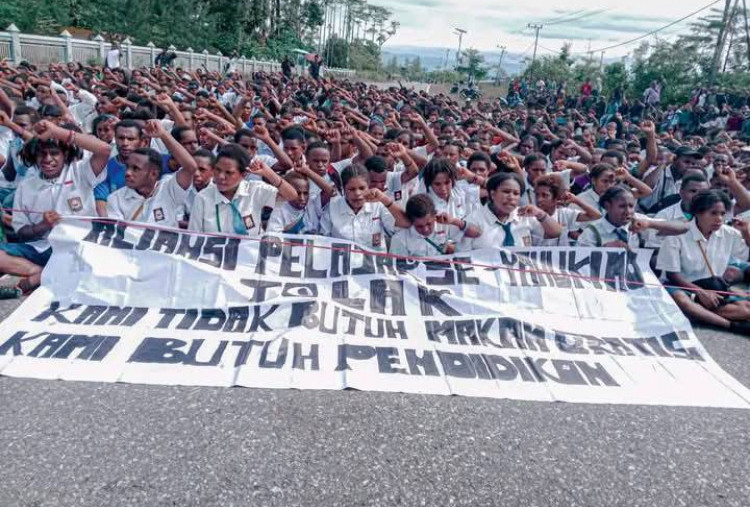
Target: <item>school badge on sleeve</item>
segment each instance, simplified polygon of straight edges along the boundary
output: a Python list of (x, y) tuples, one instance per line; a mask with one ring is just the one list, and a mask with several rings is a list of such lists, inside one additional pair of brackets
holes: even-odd
[(77, 197), (73, 197), (67, 200), (67, 201), (69, 208), (72, 212), (78, 212), (82, 210), (83, 206), (81, 198)]

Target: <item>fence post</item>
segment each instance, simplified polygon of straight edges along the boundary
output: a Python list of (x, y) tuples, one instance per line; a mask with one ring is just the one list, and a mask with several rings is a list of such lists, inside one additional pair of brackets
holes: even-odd
[(194, 51), (192, 47), (188, 47), (186, 50), (188, 53), (188, 69), (191, 71), (195, 70), (194, 69)]
[(65, 30), (59, 34), (64, 40), (65, 44), (64, 49), (64, 62), (73, 62), (72, 45), (72, 37), (70, 33), (66, 30)]
[(156, 47), (154, 43), (150, 41), (145, 45), (149, 48), (150, 52), (150, 61), (148, 65), (149, 69), (155, 65), (156, 51)]
[(245, 56), (243, 54), (240, 60), (241, 64), (241, 74), (242, 76), (246, 76), (247, 72), (246, 73), (246, 68), (247, 60)]
[(219, 74), (224, 74), (223, 68), (223, 64), (222, 59), (223, 61), (223, 55), (221, 51), (217, 51), (218, 61), (218, 70)]
[(128, 36), (122, 41), (122, 46), (124, 46), (126, 59), (125, 65), (128, 70), (132, 70), (133, 65), (132, 52), (132, 42)]
[(104, 42), (105, 44), (105, 40), (100, 34), (96, 34), (98, 35), (94, 38), (94, 41), (98, 42), (99, 46), (99, 53), (100, 61), (104, 61), (106, 58), (107, 54), (106, 52)]
[(11, 58), (16, 65), (22, 60), (21, 52), (20, 35), (20, 31), (15, 24), (11, 23), (5, 30), (11, 34)]
[(202, 52), (204, 59), (204, 65), (206, 69), (207, 71), (208, 69), (209, 57), (209, 53), (207, 49), (204, 49)]

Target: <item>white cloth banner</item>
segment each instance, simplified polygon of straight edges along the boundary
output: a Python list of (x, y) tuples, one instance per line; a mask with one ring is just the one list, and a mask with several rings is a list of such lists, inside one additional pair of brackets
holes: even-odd
[(610, 249), (535, 248), (475, 251), (427, 263), (368, 253), (347, 242), (328, 238), (272, 235), (244, 240), (112, 224), (66, 221), (56, 227), (50, 239), (55, 251), (43, 275), (43, 286), (0, 326), (0, 374), (53, 379), (166, 384), (314, 389), (355, 389), (568, 402), (734, 407), (750, 407), (750, 392), (726, 373), (707, 355), (688, 323), (648, 268), (648, 256)]

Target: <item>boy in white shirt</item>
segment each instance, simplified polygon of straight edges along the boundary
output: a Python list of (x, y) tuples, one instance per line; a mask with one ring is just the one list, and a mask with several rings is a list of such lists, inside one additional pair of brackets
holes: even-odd
[(181, 216), (180, 212), (187, 198), (187, 191), (191, 187), (197, 167), (196, 161), (190, 154), (163, 126), (158, 120), (149, 120), (143, 131), (150, 137), (160, 139), (181, 167), (176, 174), (160, 179), (162, 168), (162, 156), (154, 150), (147, 148), (136, 149), (128, 158), (125, 180), (126, 186), (109, 195), (107, 202), (107, 216), (115, 219), (148, 223), (168, 227), (178, 227)]
[(406, 205), (406, 215), (413, 225), (407, 229), (400, 229), (392, 238), (389, 252), (394, 255), (405, 256), (428, 257), (439, 255), (448, 255), (454, 253), (456, 243), (465, 236), (471, 238), (481, 236), (481, 230), (476, 226), (469, 224), (464, 220), (451, 216), (446, 213), (437, 213), (432, 199), (425, 194), (417, 194), (409, 199)]
[(18, 184), (13, 206), (18, 210), (13, 214), (12, 225), (22, 243), (0, 243), (0, 272), (24, 277), (18, 285), (26, 293), (40, 285), (42, 267), (48, 262), (52, 249), (46, 239), (53, 227), (61, 221), (64, 215), (92, 216), (96, 213), (93, 192), (94, 187), (106, 178), (106, 166), (111, 147), (94, 136), (59, 127), (46, 120), (37, 123), (34, 127), (36, 138), (31, 140), (24, 151), (24, 162), (37, 168)]
[[(306, 166), (302, 166), (289, 173), (285, 176), (286, 181), (297, 191), (298, 196), (297, 200), (285, 202), (273, 209), (267, 228), (268, 232), (281, 232), (291, 234), (317, 234), (319, 230), (319, 223), (324, 209), (336, 192), (334, 187), (313, 171)], [(310, 188), (313, 183), (320, 188), (320, 193), (315, 196), (310, 196)]]

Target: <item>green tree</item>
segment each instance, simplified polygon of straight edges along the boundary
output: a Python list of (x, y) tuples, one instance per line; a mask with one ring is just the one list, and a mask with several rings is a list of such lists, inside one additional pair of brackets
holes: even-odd
[(484, 57), (477, 49), (469, 48), (463, 52), (461, 60), (463, 64), (455, 69), (457, 72), (464, 75), (469, 79), (481, 80), (488, 74), (488, 68), (484, 66)]

